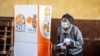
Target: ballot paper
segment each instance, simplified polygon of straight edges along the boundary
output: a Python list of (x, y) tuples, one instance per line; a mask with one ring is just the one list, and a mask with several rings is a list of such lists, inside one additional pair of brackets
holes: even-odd
[(58, 44), (57, 45), (57, 46), (61, 46), (65, 43), (60, 43)]
[(58, 45), (56, 46), (61, 46), (65, 43), (68, 42), (70, 42), (70, 39), (69, 38), (65, 38), (63, 42), (63, 43), (56, 44)]
[(63, 43), (70, 42), (70, 39), (69, 38), (65, 38)]

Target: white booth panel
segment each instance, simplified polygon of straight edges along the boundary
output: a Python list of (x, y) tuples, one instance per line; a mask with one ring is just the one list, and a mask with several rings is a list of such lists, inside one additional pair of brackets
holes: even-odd
[(29, 33), (25, 32), (27, 33), (17, 32), (15, 34), (15, 42), (20, 42), (18, 41), (23, 42), (37, 42), (38, 39), (37, 34), (38, 33)]
[(37, 56), (37, 53), (38, 51), (37, 52), (38, 48), (37, 50), (38, 47), (36, 43), (31, 43), (19, 42), (15, 42), (14, 45), (14, 56)]

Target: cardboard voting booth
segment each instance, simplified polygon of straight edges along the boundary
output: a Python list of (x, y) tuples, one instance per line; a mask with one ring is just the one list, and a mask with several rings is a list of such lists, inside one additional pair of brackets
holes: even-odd
[(14, 33), (15, 31), (15, 35), (14, 38), (15, 36), (14, 43), (14, 56), (50, 56), (50, 40), (51, 24), (51, 17), (52, 7), (48, 5), (15, 5), (15, 16), (14, 14), (15, 21), (15, 25), (14, 29), (15, 27)]

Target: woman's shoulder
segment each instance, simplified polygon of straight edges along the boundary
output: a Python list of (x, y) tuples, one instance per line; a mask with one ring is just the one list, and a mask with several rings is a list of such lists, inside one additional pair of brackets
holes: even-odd
[(75, 25), (72, 26), (77, 30), (79, 30), (79, 28)]
[(79, 32), (80, 30), (78, 26), (74, 25), (73, 26), (75, 30), (75, 32)]

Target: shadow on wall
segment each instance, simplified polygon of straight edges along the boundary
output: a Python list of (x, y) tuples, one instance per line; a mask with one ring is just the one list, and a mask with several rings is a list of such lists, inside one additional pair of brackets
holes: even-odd
[[(75, 20), (74, 23), (75, 25), (79, 27), (79, 28), (82, 32), (84, 40), (83, 52), (83, 56), (100, 56), (99, 52), (100, 54), (100, 20)], [(51, 47), (53, 47), (53, 51), (52, 51), (54, 56), (57, 56), (57, 51), (55, 50), (55, 46), (57, 42), (57, 29), (60, 23), (60, 19), (52, 19), (51, 30), (51, 41), (53, 46)]]

